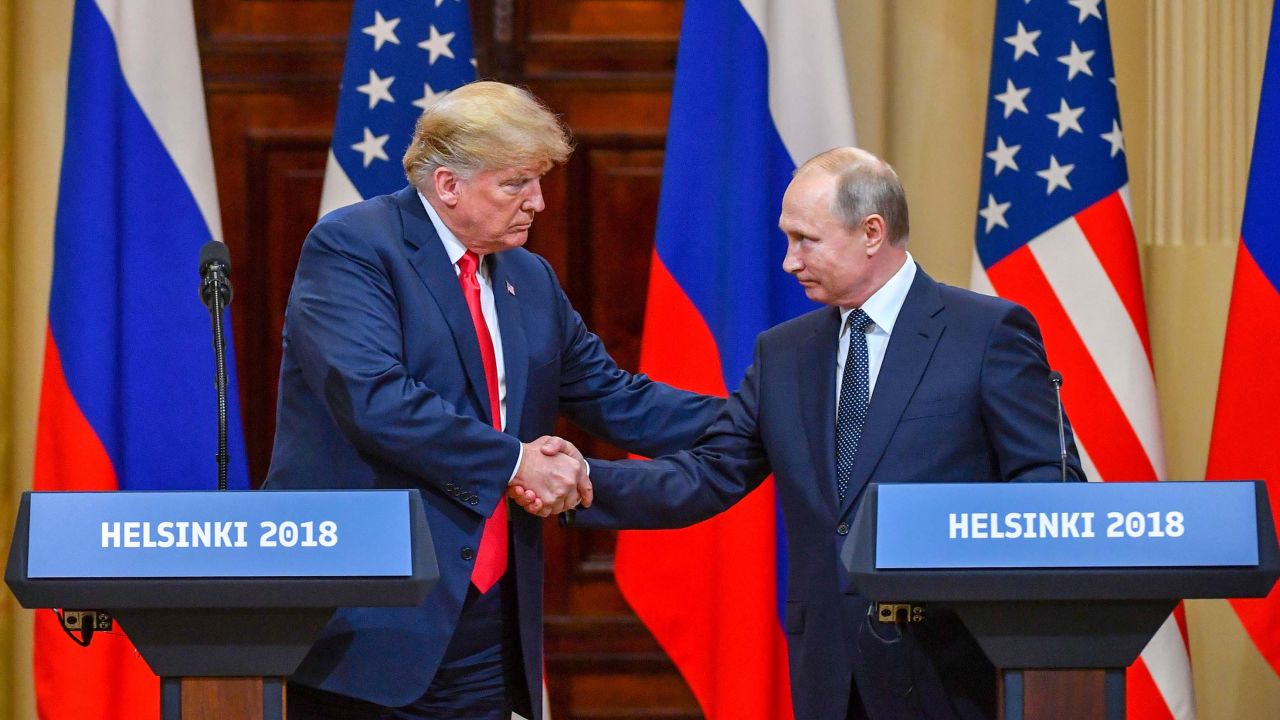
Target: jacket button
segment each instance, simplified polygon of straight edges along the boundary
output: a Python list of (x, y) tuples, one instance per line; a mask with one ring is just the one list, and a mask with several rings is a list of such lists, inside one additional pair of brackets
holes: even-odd
[(845, 523), (840, 523), (837, 528), (836, 531), (838, 534), (843, 536), (848, 534), (850, 530), (849, 524)]
[(469, 561), (473, 560), (474, 556), (474, 550), (470, 547), (462, 547), (460, 554), (461, 559), (465, 561)]
[(468, 503), (471, 505), (478, 505), (479, 499), (477, 494), (471, 494), (468, 499)]

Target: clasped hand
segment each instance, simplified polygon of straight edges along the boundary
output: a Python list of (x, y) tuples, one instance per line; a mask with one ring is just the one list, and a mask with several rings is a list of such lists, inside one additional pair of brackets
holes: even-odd
[(509, 485), (508, 494), (519, 506), (532, 514), (545, 517), (578, 507), (590, 507), (593, 493), (583, 456), (571, 442), (555, 436), (544, 436), (530, 443), (525, 443), (519, 469)]

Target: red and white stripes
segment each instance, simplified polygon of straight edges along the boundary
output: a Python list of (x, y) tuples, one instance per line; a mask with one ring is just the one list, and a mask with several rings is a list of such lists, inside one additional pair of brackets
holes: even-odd
[[(1138, 253), (1129, 209), (1127, 185), (1053, 227), (984, 271), (975, 254), (972, 286), (977, 290), (1004, 297), (1027, 307), (1040, 323), (1050, 364), (1067, 378), (1061, 391), (1087, 477), (1094, 481), (1149, 481), (1167, 478)], [(1131, 718), (1194, 720), (1195, 708), (1185, 626), (1180, 607), (1160, 629), (1129, 672), (1129, 709)]]

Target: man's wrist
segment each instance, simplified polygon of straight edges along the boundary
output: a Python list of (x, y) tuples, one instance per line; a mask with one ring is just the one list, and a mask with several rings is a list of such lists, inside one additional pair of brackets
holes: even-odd
[(507, 485), (509, 486), (517, 484), (516, 478), (522, 465), (525, 449), (524, 443), (519, 443), (519, 452), (513, 469), (509, 477)]

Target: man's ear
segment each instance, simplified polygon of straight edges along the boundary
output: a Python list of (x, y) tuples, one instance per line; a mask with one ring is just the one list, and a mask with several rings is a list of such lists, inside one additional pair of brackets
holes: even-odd
[(461, 192), (461, 179), (453, 169), (438, 166), (431, 174), (432, 187), (436, 196), (442, 203), (451, 208), (458, 203)]
[(865, 246), (868, 256), (874, 255), (887, 241), (885, 230), (885, 222), (883, 217), (878, 214), (870, 214), (863, 221), (863, 226), (865, 230)]

